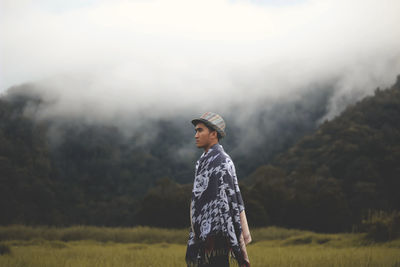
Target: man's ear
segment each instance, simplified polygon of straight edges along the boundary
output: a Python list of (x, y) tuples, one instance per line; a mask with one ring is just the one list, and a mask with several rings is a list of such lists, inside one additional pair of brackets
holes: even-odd
[(217, 131), (212, 131), (211, 133), (213, 137), (218, 138), (217, 135), (218, 134)]

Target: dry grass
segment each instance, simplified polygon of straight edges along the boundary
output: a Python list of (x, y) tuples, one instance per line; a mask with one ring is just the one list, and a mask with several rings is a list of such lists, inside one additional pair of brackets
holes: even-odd
[(70, 241), (91, 240), (102, 242), (131, 243), (159, 243), (161, 242), (181, 244), (186, 242), (188, 234), (188, 230), (182, 229), (164, 229), (148, 227), (106, 227), (84, 226), (75, 226), (62, 228), (52, 227), (34, 227), (19, 225), (14, 225), (10, 226), (0, 226), (0, 240), (34, 240), (36, 239), (51, 240)]
[[(67, 228), (58, 228), (11, 226), (9, 227), (0, 227), (0, 240), (3, 246), (10, 248), (10, 253), (0, 255), (0, 266), (43, 267), (41, 266), (85, 267), (94, 266), (98, 267), (151, 266), (185, 266), (185, 257), (187, 230), (170, 230), (144, 227), (128, 228), (105, 228), (80, 226)], [(307, 231), (291, 230), (273, 227), (258, 229), (253, 229), (252, 234), (255, 241), (248, 248), (252, 266), (312, 266), (387, 266), (400, 267), (400, 240), (376, 244), (366, 243), (363, 234), (319, 234)]]

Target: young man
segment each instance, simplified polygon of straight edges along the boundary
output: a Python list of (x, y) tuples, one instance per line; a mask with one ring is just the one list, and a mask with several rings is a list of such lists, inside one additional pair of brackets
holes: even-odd
[(244, 205), (239, 188), (234, 165), (230, 157), (219, 143), (219, 140), (225, 136), (225, 123), (221, 116), (210, 111), (191, 121), (195, 128), (195, 139), (197, 147), (205, 150), (196, 164), (190, 211), (191, 225), (186, 256), (187, 266), (213, 266), (220, 267), (229, 266), (229, 254), (232, 254), (240, 266), (250, 266), (249, 259), (247, 255), (246, 246), (251, 240), (244, 209)]

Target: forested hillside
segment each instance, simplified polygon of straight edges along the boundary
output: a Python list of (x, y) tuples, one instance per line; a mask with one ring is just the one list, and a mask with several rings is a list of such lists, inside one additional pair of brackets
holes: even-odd
[(294, 146), (276, 158), (272, 164), (261, 166), (246, 180), (248, 187), (245, 194), (249, 203), (250, 221), (256, 224), (270, 224), (301, 228), (309, 228), (322, 231), (334, 231), (351, 230), (352, 225), (357, 225), (367, 214), (369, 210), (380, 210), (391, 211), (400, 209), (400, 195), (398, 191), (400, 184), (400, 78), (392, 88), (385, 90), (376, 89), (374, 96), (367, 97), (354, 105), (348, 107), (342, 114), (331, 121), (323, 123), (315, 133), (304, 137)]
[[(145, 127), (128, 135), (116, 126), (62, 118), (37, 119), (33, 114), (44, 104), (40, 96), (29, 94), (29, 88), (11, 88), (7, 94), (0, 98), (0, 207), (3, 211), (0, 220), (3, 225), (17, 223), (27, 224), (64, 225), (80, 224), (117, 226), (142, 224), (169, 227), (184, 227), (189, 225), (188, 209), (194, 162), (201, 153), (193, 145), (193, 128), (185, 117), (176, 117), (172, 120), (162, 119), (148, 119)], [(253, 126), (258, 125), (260, 132), (273, 122), (273, 131), (258, 134), (254, 146), (243, 146), (239, 141), (251, 127), (243, 129), (233, 123), (229, 124), (229, 138), (223, 141), (224, 146), (234, 159), (242, 183), (241, 187), (246, 203), (249, 223), (256, 226), (273, 225), (328, 231), (351, 230), (352, 225), (357, 225), (369, 209), (390, 210), (399, 210), (400, 199), (396, 191), (399, 187), (400, 137), (400, 80), (391, 89), (376, 90), (375, 94), (347, 108), (341, 115), (330, 121), (324, 123), (315, 131), (316, 121), (324, 114), (329, 92), (328, 88), (302, 96), (306, 101), (280, 103), (273, 107), (255, 113)], [(227, 115), (227, 121), (234, 121)]]
[[(118, 128), (110, 126), (94, 125), (86, 125), (78, 121), (59, 120), (57, 126), (54, 121), (38, 121), (24, 114), (27, 105), (37, 106), (41, 100), (19, 95), (0, 101), (0, 206), (4, 212), (1, 216), (0, 223), (47, 224), (63, 225), (80, 224), (107, 225), (133, 225), (139, 222), (134, 218), (141, 205), (140, 201), (149, 188), (158, 180), (163, 178), (192, 176), (191, 171), (193, 167), (190, 158), (182, 161), (175, 160), (166, 152), (170, 143), (176, 147), (186, 141), (173, 123), (157, 122), (158, 126), (163, 128), (166, 132), (159, 132), (158, 136), (172, 131), (167, 143), (163, 137), (156, 136), (151, 146), (140, 145), (138, 140), (142, 137), (137, 135), (125, 137)], [(57, 131), (57, 141), (52, 140), (52, 131)]]
[[(194, 146), (194, 131), (189, 118), (179, 115), (166, 119), (143, 118), (143, 123), (129, 132), (109, 123), (101, 122), (89, 122), (81, 118), (71, 118), (67, 116), (52, 116), (42, 119), (40, 111), (53, 104), (54, 99), (41, 95), (33, 84), (26, 84), (11, 88), (0, 99), (0, 140), (1, 144), (0, 159), (1, 194), (0, 201), (5, 214), (1, 218), (0, 223), (47, 224), (63, 225), (80, 224), (105, 225), (127, 225), (144, 224), (162, 226), (188, 226), (187, 210), (190, 199), (190, 185), (182, 187), (178, 184), (190, 184), (193, 179), (194, 163), (202, 152)], [(271, 109), (280, 111), (272, 114), (267, 114), (265, 110), (254, 112), (254, 123), (263, 137), (255, 143), (250, 139), (251, 146), (244, 146), (241, 142), (243, 135), (248, 135), (248, 128), (235, 124), (227, 113), (226, 119), (229, 123), (229, 137), (222, 143), (235, 160), (241, 180), (257, 167), (288, 147), (304, 134), (314, 131), (316, 120), (325, 113), (324, 109), (329, 93), (327, 89), (306, 93), (298, 102), (288, 101)], [(164, 210), (163, 205), (177, 214), (173, 221), (156, 219), (152, 217)], [(267, 127), (274, 121), (274, 131), (262, 133), (263, 127)], [(279, 136), (279, 142), (269, 142)], [(151, 210), (151, 205), (157, 205), (156, 210)], [(298, 120), (297, 113), (302, 119)], [(179, 201), (175, 201), (179, 194)]]
[(36, 124), (31, 120), (23, 117), (18, 110), (18, 105), (11, 106), (10, 104), (0, 99), (0, 207), (2, 211), (0, 218), (0, 223), (3, 224), (19, 222), (28, 222), (37, 223), (45, 221), (52, 222), (56, 211), (54, 207), (54, 202), (56, 198), (56, 192), (54, 183), (51, 179), (51, 166), (46, 145), (46, 140), (45, 131), (41, 125)]

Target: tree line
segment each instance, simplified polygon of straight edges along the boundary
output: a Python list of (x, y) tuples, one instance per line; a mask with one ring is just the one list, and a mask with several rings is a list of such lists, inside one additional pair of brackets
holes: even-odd
[[(191, 185), (195, 155), (180, 161), (174, 160), (169, 153), (165, 153), (171, 146), (180, 147), (193, 137), (181, 131), (179, 126), (171, 121), (157, 121), (157, 125), (163, 129), (153, 141), (145, 146), (135, 145), (140, 136), (124, 137), (118, 128), (104, 125), (85, 125), (76, 121), (62, 122), (62, 141), (55, 145), (48, 141), (54, 122), (34, 120), (24, 114), (27, 103), (40, 103), (41, 99), (36, 99), (29, 96), (18, 95), (11, 98), (0, 98), (0, 207), (3, 212), (0, 218), (0, 224), (61, 225), (82, 224), (116, 226), (145, 225), (168, 227), (185, 227), (189, 225), (189, 208)], [(330, 121), (325, 122), (314, 131), (299, 139), (296, 144), (284, 150), (276, 151), (275, 157), (248, 172), (240, 184), (246, 207), (249, 223), (254, 226), (276, 225), (329, 232), (348, 231), (363, 220), (370, 210), (399, 211), (400, 199), (397, 189), (400, 185), (400, 171), (398, 164), (400, 157), (400, 80), (392, 88), (384, 90), (377, 89), (374, 94), (347, 108), (341, 115)], [(245, 164), (247, 160), (242, 158), (239, 164)]]

